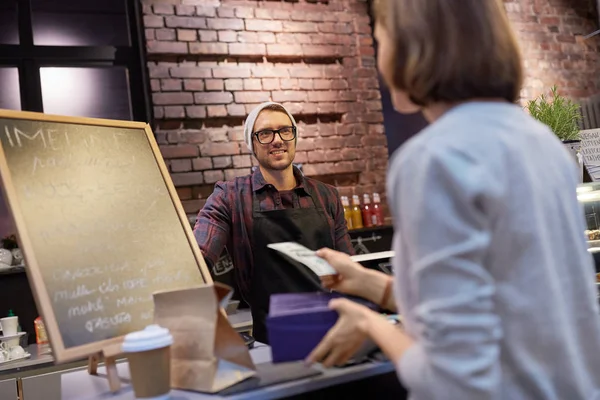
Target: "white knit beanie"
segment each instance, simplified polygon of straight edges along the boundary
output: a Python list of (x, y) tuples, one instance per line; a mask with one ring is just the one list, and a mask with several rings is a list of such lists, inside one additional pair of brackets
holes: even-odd
[(246, 119), (244, 129), (244, 135), (245, 141), (249, 150), (254, 154), (252, 135), (254, 127), (255, 122), (260, 112), (266, 107), (275, 105), (281, 107), (281, 110), (285, 112), (289, 117), (292, 123), (292, 126), (296, 126), (296, 122), (290, 112), (282, 105), (278, 103), (274, 102), (266, 102), (259, 105), (251, 111)]

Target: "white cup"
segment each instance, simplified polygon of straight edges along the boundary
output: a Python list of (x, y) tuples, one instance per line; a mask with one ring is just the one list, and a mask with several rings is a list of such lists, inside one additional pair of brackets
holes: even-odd
[(17, 332), (18, 328), (18, 316), (14, 316), (10, 317), (0, 318), (0, 326), (2, 327), (3, 335), (4, 336), (10, 336), (15, 335), (19, 332)]
[(144, 330), (131, 333), (126, 335), (121, 349), (126, 353), (128, 359), (132, 385), (136, 399), (161, 400), (169, 398), (170, 388), (170, 348), (173, 343), (173, 338), (168, 329), (155, 325), (149, 325)]
[(9, 352), (9, 359), (15, 359), (22, 358), (25, 354), (25, 352), (23, 348), (19, 345), (12, 347)]

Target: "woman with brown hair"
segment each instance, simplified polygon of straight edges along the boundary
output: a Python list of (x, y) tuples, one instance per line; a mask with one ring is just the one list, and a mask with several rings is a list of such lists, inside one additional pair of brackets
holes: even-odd
[(378, 67), (393, 94), (395, 108), (403, 113), (419, 107), (431, 124), (397, 151), (391, 159), (387, 184), (389, 204), (394, 220), (394, 278), (363, 268), (344, 255), (325, 248), (319, 252), (339, 273), (322, 281), (325, 287), (363, 297), (402, 314), (403, 330), (398, 329), (378, 314), (347, 299), (332, 300), (329, 306), (339, 312), (339, 320), (307, 359), (329, 366), (346, 362), (368, 337), (374, 341), (395, 364), (399, 377), (414, 399), (475, 399), (600, 399), (600, 319), (594, 283), (594, 268), (585, 243), (583, 214), (576, 198), (577, 170), (569, 154), (547, 127), (532, 119), (517, 103), (523, 78), (520, 54), (500, 0), (380, 0), (375, 2)]

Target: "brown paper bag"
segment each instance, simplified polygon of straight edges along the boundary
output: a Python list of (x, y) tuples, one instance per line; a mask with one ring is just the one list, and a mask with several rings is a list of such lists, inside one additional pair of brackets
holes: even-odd
[(174, 342), (171, 348), (171, 387), (176, 388), (211, 393), (217, 392), (255, 375), (255, 368), (246, 345), (240, 336), (231, 326), (220, 304), (222, 300), (230, 298), (231, 289), (224, 284), (216, 283), (187, 289), (154, 293), (154, 313), (155, 323), (169, 329), (173, 336)]

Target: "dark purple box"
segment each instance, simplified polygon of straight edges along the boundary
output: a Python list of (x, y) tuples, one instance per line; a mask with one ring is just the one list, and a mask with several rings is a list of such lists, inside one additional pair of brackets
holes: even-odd
[[(270, 299), (270, 311), (266, 321), (273, 363), (304, 360), (320, 342), (325, 335), (337, 321), (338, 313), (328, 308), (329, 301), (335, 298), (346, 297), (338, 293), (315, 292), (313, 293), (293, 293), (272, 295)], [(375, 305), (362, 299), (350, 298), (375, 310)]]

